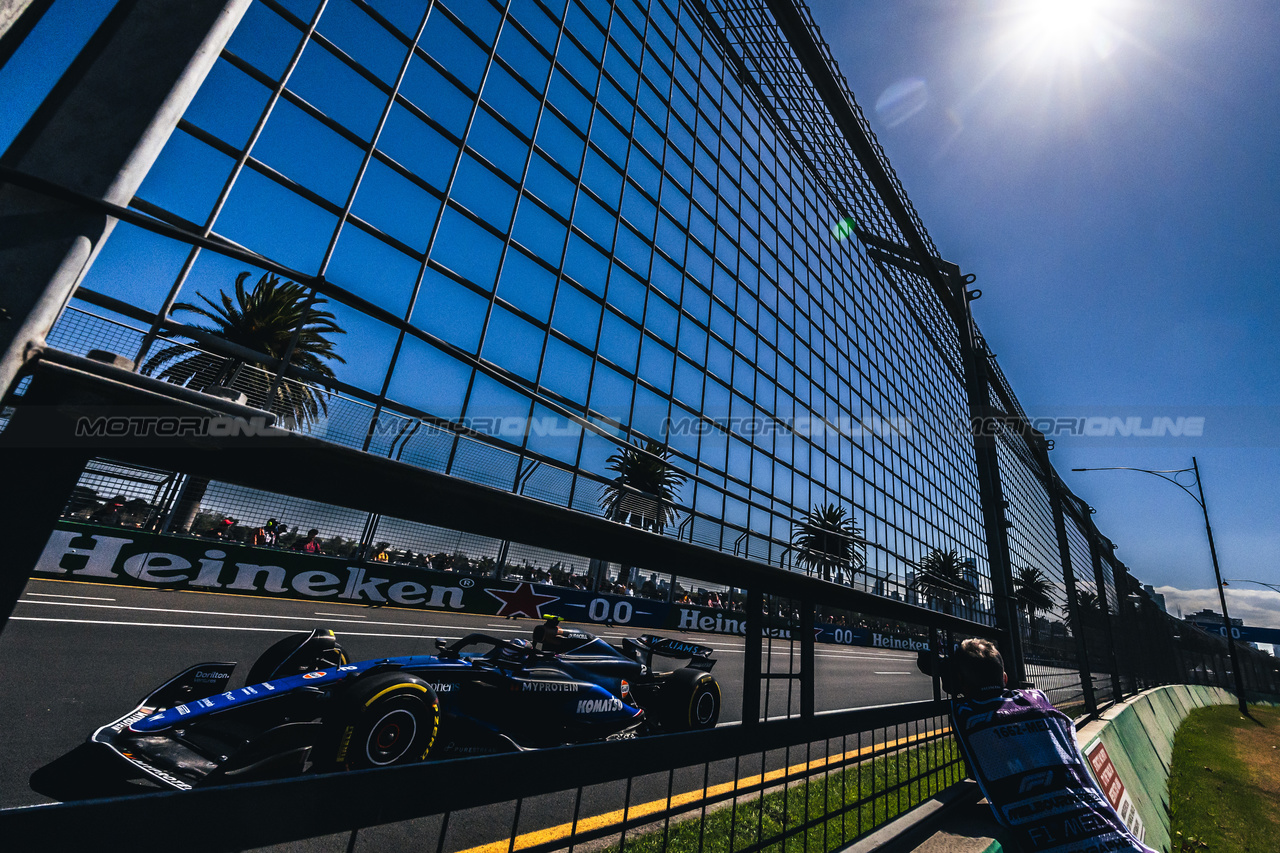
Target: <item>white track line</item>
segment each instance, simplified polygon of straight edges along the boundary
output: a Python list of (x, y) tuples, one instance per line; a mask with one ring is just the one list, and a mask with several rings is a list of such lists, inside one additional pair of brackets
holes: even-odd
[(51, 598), (74, 599), (84, 599), (100, 601), (115, 601), (118, 599), (107, 597), (66, 595), (33, 592), (29, 592), (28, 595), (47, 597)]
[[(42, 605), (203, 616), (216, 616), (236, 618), (337, 622), (368, 619), (367, 615), (316, 614), (327, 618), (318, 619), (314, 616), (292, 616), (272, 614), (195, 610), (110, 604), (95, 604), (78, 601), (45, 601), (22, 598), (19, 603)], [(815, 657), (842, 659), (859, 658), (886, 661), (915, 659), (909, 657), (858, 650), (851, 646), (848, 650), (815, 652)], [(465, 630), (464, 626), (423, 623), (408, 623), (375, 621), (359, 623), (365, 626), (399, 627), (453, 631)], [(711, 646), (720, 654), (745, 654), (739, 644), (730, 645), (722, 640), (709, 640), (699, 637), (700, 644)], [(528, 629), (520, 623), (509, 623), (500, 627), (491, 623), (492, 630), (523, 635)], [(29, 618), (25, 621), (54, 621), (90, 624), (145, 624), (107, 621), (64, 619), (60, 620)], [(772, 649), (770, 654), (785, 657), (791, 653), (789, 649)], [(217, 626), (187, 626), (212, 629)], [(28, 593), (28, 595), (53, 595), (49, 594)], [(345, 630), (344, 634), (360, 635)], [(284, 631), (285, 629), (254, 629)], [(383, 636), (372, 633), (367, 636)]]
[[(100, 625), (108, 625), (126, 627), (171, 628), (234, 631), (282, 633), (293, 633), (292, 629), (280, 628), (237, 626), (222, 626), (183, 624), (140, 622), (121, 622), (106, 620), (84, 620), (12, 616), (9, 621), (26, 621), (52, 623), (66, 623)], [(416, 640), (434, 640), (436, 635), (426, 635), (364, 632), (342, 632), (346, 636), (393, 638)], [(443, 639), (457, 639), (457, 637), (443, 637)]]
[[(144, 607), (121, 605), (106, 605), (70, 602), (36, 601), (21, 599), (20, 603), (117, 610), (140, 612), (155, 612), (188, 615), (291, 620), (296, 621), (318, 621), (312, 616), (291, 616), (272, 614), (244, 613), (221, 611), (191, 610), (153, 607)], [(415, 623), (381, 622), (365, 623), (366, 624), (400, 627), (460, 630), (458, 626)], [(350, 617), (342, 616), (335, 618), (329, 618), (321, 621), (347, 621)], [(368, 618), (365, 616), (359, 616), (355, 618)]]

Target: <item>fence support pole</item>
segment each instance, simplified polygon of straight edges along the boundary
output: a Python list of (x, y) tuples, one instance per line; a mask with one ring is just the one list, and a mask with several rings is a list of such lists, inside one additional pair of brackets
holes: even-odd
[(763, 637), (763, 592), (759, 585), (752, 585), (748, 590), (745, 626), (743, 675), (742, 720), (744, 726), (754, 726), (760, 724), (761, 648)]
[[(117, 5), (4, 153), (0, 166), (120, 205), (128, 204), (249, 5), (248, 0), (139, 0)], [(115, 219), (10, 183), (0, 186), (0, 215), (7, 221), (10, 238), (0, 252), (0, 281), (5, 281), (8, 322), (0, 324), (0, 396), (6, 395), (18, 378), (33, 348), (43, 341), (113, 227)]]
[(1007, 533), (1006, 503), (1002, 491), (997, 450), (991, 415), (994, 411), (989, 399), (988, 353), (977, 337), (969, 308), (969, 294), (966, 288), (967, 279), (954, 264), (939, 262), (952, 289), (953, 300), (958, 309), (955, 315), (967, 395), (972, 439), (979, 482), (980, 494), (991, 579), (996, 628), (1001, 632), (1006, 666), (1011, 684), (1025, 683), (1026, 673), (1019, 620), (1013, 594), (1012, 570)]
[(1062, 485), (1048, 460), (1047, 450), (1041, 445), (1041, 461), (1047, 476), (1047, 489), (1049, 493), (1067, 599), (1067, 609), (1074, 637), (1082, 692), (1087, 713), (1092, 715), (1097, 713), (1097, 704), (1092, 682), (1092, 675), (1084, 629), (1084, 616), (1079, 605), (1077, 588), (1066, 527), (1062, 496)]
[(1117, 656), (1111, 611), (1106, 590), (1105, 576), (1102, 562), (1101, 535), (1094, 526), (1090, 524), (1089, 538), (1091, 558), (1097, 589), (1097, 599), (1109, 653), (1113, 696), (1113, 702), (1118, 703), (1123, 699), (1123, 688)]
[(0, 437), (0, 465), (6, 476), (5, 488), (0, 489), (0, 516), (20, 534), (11, 538), (7, 545), (4, 566), (0, 574), (0, 631), (4, 627), (42, 554), (55, 524), (59, 519), (90, 457), (86, 449), (48, 444), (46, 422), (54, 406), (61, 401), (59, 394), (45, 383), (33, 380)]
[(801, 637), (801, 716), (806, 719), (811, 719), (815, 712), (815, 620), (814, 609), (816, 605), (812, 599), (802, 599), (799, 630)]

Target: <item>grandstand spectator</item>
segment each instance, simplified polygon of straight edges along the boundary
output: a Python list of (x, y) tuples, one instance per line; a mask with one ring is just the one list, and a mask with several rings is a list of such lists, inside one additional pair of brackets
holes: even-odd
[(276, 547), (280, 530), (278, 527), (276, 519), (270, 518), (265, 524), (254, 531), (250, 544), (261, 547)]
[(90, 514), (89, 520), (98, 523), (115, 525), (121, 523), (121, 517), (125, 511), (126, 498), (122, 495), (118, 495)]
[(306, 538), (295, 543), (293, 547), (295, 551), (299, 551), (304, 553), (320, 555), (324, 553), (320, 543), (317, 538), (319, 531), (313, 528), (309, 530)]
[(237, 522), (235, 518), (225, 517), (212, 527), (205, 531), (203, 535), (209, 538), (222, 539), (234, 539), (232, 531)]

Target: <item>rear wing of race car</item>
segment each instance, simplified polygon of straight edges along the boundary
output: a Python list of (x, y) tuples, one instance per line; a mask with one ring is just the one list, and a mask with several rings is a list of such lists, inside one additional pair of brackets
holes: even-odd
[(710, 658), (714, 649), (685, 641), (646, 634), (638, 638), (624, 638), (624, 652), (637, 656), (647, 666), (652, 670), (652, 656), (657, 655), (689, 661), (689, 667), (706, 671), (710, 671), (716, 662)]

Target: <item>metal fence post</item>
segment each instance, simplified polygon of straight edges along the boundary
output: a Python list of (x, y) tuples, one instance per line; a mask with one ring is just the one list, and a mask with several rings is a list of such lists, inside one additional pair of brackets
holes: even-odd
[(0, 489), (0, 514), (13, 529), (23, 532), (8, 543), (4, 568), (0, 573), (0, 631), (6, 625), (15, 605), (44, 550), (54, 525), (60, 517), (91, 455), (85, 448), (47, 445), (45, 439), (49, 416), (61, 398), (57, 389), (40, 382), (32, 382), (23, 399), (26, 405), (17, 408), (0, 437), (0, 465), (6, 476), (5, 488)]
[(801, 670), (800, 674), (801, 690), (801, 716), (806, 719), (811, 719), (815, 712), (815, 602), (810, 599), (802, 599), (799, 628), (801, 644)]
[(759, 725), (760, 721), (761, 651), (764, 621), (763, 616), (764, 597), (762, 589), (757, 585), (753, 585), (748, 589), (744, 643), (742, 714), (743, 726)]
[(1124, 696), (1123, 686), (1117, 654), (1111, 609), (1107, 597), (1101, 544), (1102, 536), (1090, 521), (1088, 535), (1091, 558), (1097, 590), (1097, 598), (1109, 654), (1113, 695), (1113, 702), (1119, 703)]
[(1026, 673), (1019, 620), (1014, 599), (1005, 509), (1008, 505), (1003, 496), (995, 438), (991, 428), (993, 408), (989, 400), (989, 376), (986, 361), (989, 356), (984, 346), (979, 345), (968, 303), (970, 296), (965, 285), (972, 279), (962, 275), (955, 264), (940, 262), (952, 291), (954, 303), (958, 308), (956, 315), (959, 346), (963, 363), (972, 439), (978, 475), (997, 629), (1003, 634), (1006, 667), (1012, 683), (1025, 683)]
[(1084, 618), (1079, 604), (1077, 588), (1066, 527), (1062, 496), (1063, 486), (1048, 461), (1047, 450), (1041, 446), (1041, 458), (1046, 470), (1047, 481), (1067, 599), (1067, 606), (1075, 642), (1079, 668), (1080, 681), (1087, 713), (1091, 715), (1097, 713), (1097, 704), (1092, 682), (1092, 676), (1084, 628)]
[(8, 174), (0, 192), (0, 213), (9, 223), (10, 238), (0, 253), (0, 280), (5, 281), (8, 322), (0, 325), (0, 395), (7, 394), (19, 376), (31, 348), (43, 341), (115, 224), (113, 218), (14, 184), (28, 176), (124, 206), (129, 202), (248, 7), (250, 0), (138, 0), (118, 4), (0, 159)]
[(1136, 692), (1142, 689), (1141, 678), (1141, 657), (1139, 645), (1141, 640), (1132, 629), (1133, 610), (1129, 597), (1129, 584), (1127, 568), (1122, 562), (1113, 558), (1108, 561), (1112, 566), (1114, 585), (1116, 592), (1116, 616), (1120, 640), (1117, 649), (1118, 658), (1121, 664), (1121, 675), (1129, 679), (1132, 692)]

